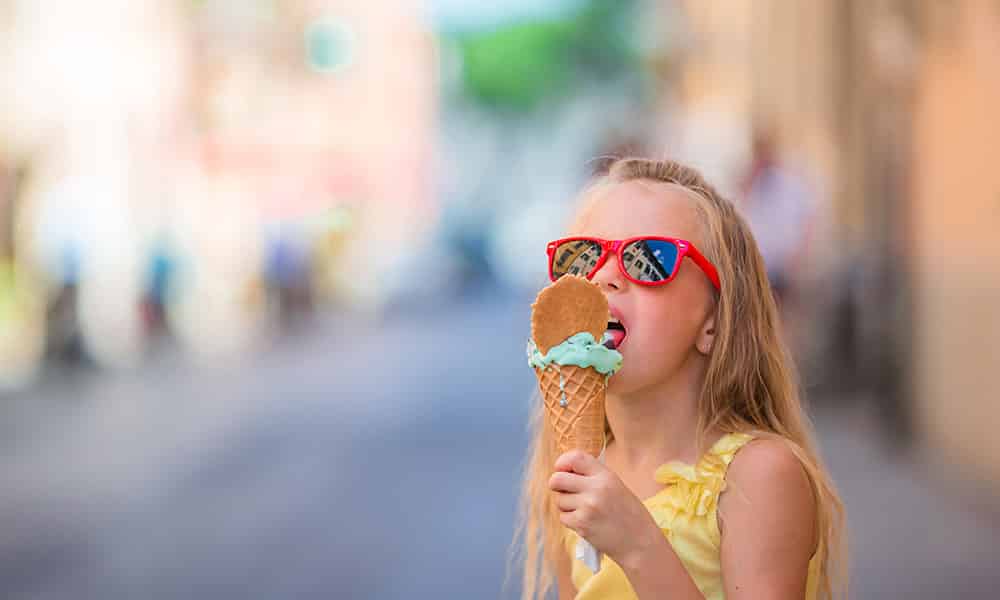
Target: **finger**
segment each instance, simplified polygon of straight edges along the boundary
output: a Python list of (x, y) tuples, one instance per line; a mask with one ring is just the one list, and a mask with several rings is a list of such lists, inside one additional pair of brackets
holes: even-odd
[(554, 491), (572, 493), (577, 493), (586, 489), (586, 481), (585, 477), (574, 473), (561, 471), (557, 471), (551, 475), (549, 482), (549, 488)]
[(564, 493), (560, 492), (554, 492), (554, 503), (560, 512), (570, 512), (575, 511), (581, 507), (583, 503), (583, 501), (579, 494)]
[(589, 454), (581, 450), (570, 450), (559, 457), (556, 461), (554, 467), (556, 471), (572, 472), (582, 475), (591, 475), (597, 472), (601, 469), (601, 463)]
[(589, 535), (589, 529), (585, 524), (578, 510), (561, 512), (559, 515), (560, 522), (565, 526), (575, 531), (577, 534), (586, 539)]

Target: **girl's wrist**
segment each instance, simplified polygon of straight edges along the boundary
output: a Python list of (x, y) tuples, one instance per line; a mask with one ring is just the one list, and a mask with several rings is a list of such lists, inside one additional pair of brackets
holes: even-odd
[(651, 565), (662, 564), (664, 554), (673, 552), (661, 528), (650, 518), (648, 527), (644, 529), (641, 535), (635, 537), (635, 542), (621, 557), (621, 561), (616, 561), (627, 574), (637, 574), (648, 570)]

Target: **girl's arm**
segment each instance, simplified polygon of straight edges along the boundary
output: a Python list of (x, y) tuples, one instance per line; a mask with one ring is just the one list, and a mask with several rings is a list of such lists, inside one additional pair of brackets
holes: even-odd
[(655, 536), (650, 536), (647, 542), (628, 557), (623, 558), (621, 566), (637, 596), (640, 600), (669, 598), (673, 600), (705, 600), (703, 596), (662, 532), (657, 527)]
[(719, 518), (722, 535), (721, 559), (725, 594), (728, 599), (799, 600), (805, 596), (809, 561), (816, 548), (816, 507), (810, 482), (800, 462), (785, 444), (776, 440), (758, 440), (750, 443), (738, 452), (727, 472), (727, 487), (719, 501)]
[(576, 596), (577, 592), (571, 578), (571, 571), (572, 567), (569, 555), (565, 552), (560, 552), (557, 559), (557, 581), (559, 600), (573, 600)]

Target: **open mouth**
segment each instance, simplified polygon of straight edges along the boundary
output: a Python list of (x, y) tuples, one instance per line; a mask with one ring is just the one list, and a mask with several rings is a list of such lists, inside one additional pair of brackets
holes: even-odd
[(622, 324), (616, 317), (612, 316), (608, 322), (605, 338), (607, 338), (604, 345), (610, 349), (617, 349), (623, 342), (627, 334), (625, 327)]

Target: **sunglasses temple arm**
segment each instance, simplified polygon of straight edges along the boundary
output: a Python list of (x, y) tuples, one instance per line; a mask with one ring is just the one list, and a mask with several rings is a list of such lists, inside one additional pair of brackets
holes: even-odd
[(706, 274), (717, 290), (721, 290), (720, 282), (717, 271), (712, 263), (705, 258), (694, 246), (688, 246), (688, 253), (690, 257)]

